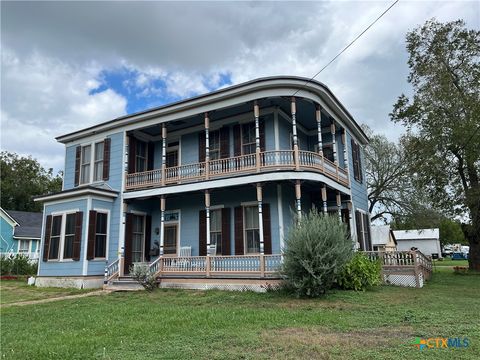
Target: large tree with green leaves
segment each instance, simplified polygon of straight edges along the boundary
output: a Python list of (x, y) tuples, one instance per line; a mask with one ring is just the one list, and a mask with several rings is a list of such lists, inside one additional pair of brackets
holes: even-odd
[(418, 185), (424, 188), (434, 202), (446, 212), (455, 213), (462, 212), (469, 218), (469, 226), (463, 227), (470, 246), (469, 263), (470, 269), (480, 271), (480, 92), (480, 31), (467, 29), (463, 20), (446, 23), (440, 23), (435, 20), (429, 20), (422, 26), (407, 34), (407, 44), (410, 72), (408, 79), (413, 88), (413, 96), (409, 98), (405, 95), (400, 96), (391, 115), (393, 121), (403, 123), (408, 128), (404, 140), (407, 152), (406, 159)]
[(6, 209), (10, 210), (31, 211), (39, 211), (42, 209), (41, 205), (33, 201), (33, 197), (36, 196), (60, 191), (62, 187), (62, 178), (60, 174), (53, 176), (53, 169), (47, 170), (40, 165), (39, 162), (31, 157), (22, 157), (10, 152), (2, 151), (0, 154), (0, 170), (1, 192), (1, 206)]

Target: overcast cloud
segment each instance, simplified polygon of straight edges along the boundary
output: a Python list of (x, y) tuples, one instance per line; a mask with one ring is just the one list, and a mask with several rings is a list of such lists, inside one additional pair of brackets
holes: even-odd
[[(1, 2), (1, 143), (1, 149), (26, 155), (31, 154), (45, 166), (59, 170), (63, 168), (63, 147), (54, 140), (56, 136), (125, 114), (263, 76), (286, 74), (311, 77), (383, 11), (390, 2), (269, 2), (265, 3), (177, 2)], [(478, 1), (434, 2), (400, 1), (395, 7), (334, 63), (316, 79), (327, 84), (360, 123), (364, 123), (395, 140), (403, 130), (390, 122), (388, 115), (397, 96), (410, 90), (406, 80), (408, 72), (405, 33), (433, 17), (443, 22), (463, 18), (471, 28), (480, 28), (480, 10)]]

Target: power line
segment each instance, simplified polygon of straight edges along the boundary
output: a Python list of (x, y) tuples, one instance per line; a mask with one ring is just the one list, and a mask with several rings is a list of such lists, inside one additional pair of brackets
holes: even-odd
[(324, 70), (332, 63), (342, 54), (352, 45), (365, 33), (379, 20), (392, 8), (401, 0), (396, 0), (384, 11), (366, 28), (352, 41), (344, 48), (333, 58), (324, 66), (312, 77), (303, 84), (300, 89), (296, 90), (292, 96), (294, 96), (301, 90), (309, 83), (313, 80)]

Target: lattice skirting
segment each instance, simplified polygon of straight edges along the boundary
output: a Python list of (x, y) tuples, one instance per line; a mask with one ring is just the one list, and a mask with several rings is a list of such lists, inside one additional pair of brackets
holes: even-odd
[[(414, 274), (409, 275), (405, 274), (384, 274), (383, 277), (384, 283), (388, 285), (402, 286), (407, 287), (415, 287), (417, 286), (416, 279)], [(423, 275), (421, 272), (419, 275), (419, 283), (420, 287), (423, 287), (424, 283), (423, 279)]]
[(256, 292), (263, 293), (271, 289), (273, 290), (278, 288), (280, 285), (280, 281), (270, 281), (254, 282), (248, 281), (244, 283), (239, 282), (235, 283), (227, 281), (223, 282), (193, 281), (187, 281), (180, 279), (174, 281), (170, 280), (168, 281), (162, 280), (159, 285), (159, 287), (164, 288), (174, 288), (198, 290), (211, 290), (216, 289), (216, 290), (239, 291), (252, 291)]

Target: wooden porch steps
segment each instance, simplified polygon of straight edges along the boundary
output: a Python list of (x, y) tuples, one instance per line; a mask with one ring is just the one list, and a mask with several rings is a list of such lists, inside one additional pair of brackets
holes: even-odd
[(144, 290), (143, 286), (141, 285), (130, 276), (121, 276), (114, 280), (109, 284), (105, 286), (104, 285), (104, 289), (114, 291), (135, 291)]

